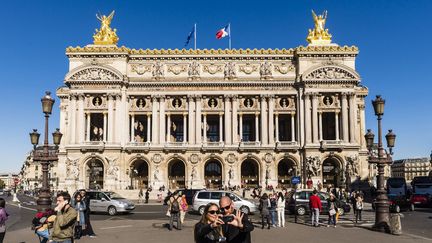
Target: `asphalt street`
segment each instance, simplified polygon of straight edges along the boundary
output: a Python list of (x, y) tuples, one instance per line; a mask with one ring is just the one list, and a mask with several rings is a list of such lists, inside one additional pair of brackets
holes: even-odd
[[(133, 227), (144, 222), (150, 222), (154, 227), (157, 223), (161, 228), (168, 219), (165, 215), (166, 211), (166, 206), (154, 203), (147, 205), (137, 205), (135, 210), (131, 213), (127, 214), (120, 214), (115, 216), (111, 216), (107, 214), (99, 213), (90, 215), (92, 220), (96, 225), (116, 225), (112, 227), (122, 227), (126, 225)], [(20, 195), (19, 198), (21, 202), (20, 205), (13, 205), (11, 201), (12, 197), (7, 198), (7, 210), (10, 215), (10, 219), (7, 224), (7, 230), (9, 234), (15, 232), (28, 230), (31, 233), (30, 227), (31, 221), (36, 211), (35, 199), (29, 197)], [(432, 231), (430, 231), (430, 226), (432, 222), (432, 209), (421, 208), (413, 212), (403, 212), (402, 222), (403, 232), (404, 235), (425, 240), (432, 240)], [(350, 230), (363, 228), (366, 232), (366, 229), (373, 225), (374, 219), (374, 212), (370, 209), (366, 209), (363, 214), (363, 222), (356, 226), (353, 221), (354, 217), (352, 211), (346, 215), (341, 217), (338, 224), (340, 229)], [(186, 225), (192, 226), (201, 216), (195, 213), (189, 213), (186, 217)], [(307, 226), (311, 223), (309, 217), (298, 217), (296, 225), (302, 225)], [(260, 227), (260, 219), (259, 214), (249, 215), (256, 227)], [(295, 224), (295, 218), (291, 215), (286, 215), (287, 227)], [(321, 218), (324, 227), (326, 225), (327, 219), (324, 214)], [(104, 227), (100, 227), (102, 230)]]

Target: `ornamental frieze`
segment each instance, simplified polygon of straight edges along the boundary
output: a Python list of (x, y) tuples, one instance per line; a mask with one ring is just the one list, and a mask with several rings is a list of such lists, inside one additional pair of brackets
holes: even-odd
[(208, 64), (203, 66), (203, 71), (208, 73), (212, 75), (216, 74), (216, 73), (224, 71), (223, 70), (223, 65), (219, 65), (212, 63)]
[(275, 64), (274, 66), (276, 71), (277, 71), (281, 74), (288, 74), (286, 73), (291, 72), (295, 70), (295, 66), (292, 64), (287, 63), (283, 62), (285, 63)]
[(272, 67), (273, 65), (269, 62), (266, 61), (266, 62), (261, 63), (260, 68), (260, 75), (262, 80), (272, 79)]
[(237, 77), (236, 70), (236, 66), (234, 62), (229, 62), (225, 64), (224, 71), (224, 76), (225, 80), (235, 80)]
[(250, 63), (247, 63), (243, 65), (239, 65), (239, 71), (240, 71), (246, 74), (250, 74), (258, 70), (258, 66), (256, 65), (254, 65)]
[(309, 73), (305, 78), (307, 80), (311, 79), (314, 80), (330, 80), (334, 79), (345, 80), (357, 80), (357, 78), (351, 73), (346, 70), (343, 69), (338, 67), (323, 67)]
[(201, 66), (199, 62), (193, 61), (193, 62), (189, 64), (188, 71), (189, 79), (195, 79), (199, 78), (200, 74), (200, 68)]
[(151, 66), (147, 66), (140, 64), (132, 64), (131, 67), (131, 71), (134, 72), (139, 75), (142, 75), (148, 72), (151, 72)]
[(187, 71), (187, 65), (183, 64), (176, 64), (178, 63), (174, 64), (168, 65), (168, 72), (173, 73), (175, 75), (179, 75), (179, 74)]
[(164, 65), (160, 62), (158, 61), (152, 65), (152, 75), (153, 79), (159, 80), (164, 78)]
[(122, 78), (110, 71), (105, 69), (94, 67), (90, 68), (88, 68), (77, 72), (70, 77), (69, 80), (122, 80)]

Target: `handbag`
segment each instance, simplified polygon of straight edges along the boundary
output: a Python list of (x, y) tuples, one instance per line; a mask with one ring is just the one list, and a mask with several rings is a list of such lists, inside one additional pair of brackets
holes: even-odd
[(330, 211), (329, 209), (329, 214), (332, 216), (336, 214), (336, 210), (335, 209), (331, 209)]

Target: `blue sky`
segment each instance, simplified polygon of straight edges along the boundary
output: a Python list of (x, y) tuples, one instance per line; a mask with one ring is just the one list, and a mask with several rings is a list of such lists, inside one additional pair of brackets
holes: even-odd
[[(0, 107), (0, 172), (19, 171), (26, 154), (31, 148), (28, 134), (33, 127), (43, 131), (43, 118), (40, 102), (45, 90), (55, 91), (61, 85), (68, 68), (68, 61), (65, 55), (65, 48), (69, 46), (84, 46), (92, 43), (92, 34), (99, 24), (94, 15), (99, 12), (106, 14), (113, 10), (117, 11), (111, 26), (116, 28), (120, 38), (119, 45), (135, 48), (182, 48), (188, 33), (196, 21), (198, 30), (198, 48), (227, 48), (227, 41), (214, 39), (216, 31), (231, 22), (232, 48), (289, 48), (307, 44), (305, 40), (308, 28), (314, 27), (310, 11), (315, 8), (316, 12), (328, 11), (327, 27), (333, 36), (333, 42), (343, 45), (357, 45), (361, 51), (357, 59), (357, 70), (361, 74), (363, 84), (369, 88), (370, 95), (367, 99), (367, 127), (376, 130), (376, 123), (370, 100), (380, 93), (387, 101), (383, 123), (385, 129), (393, 128), (397, 136), (394, 158), (429, 156), (432, 146), (432, 128), (431, 121), (432, 99), (430, 94), (432, 89), (431, 71), (432, 38), (431, 23), (432, 1), (384, 0), (352, 1), (311, 0), (275, 1), (223, 1), (133, 1), (85, 0), (63, 1), (31, 1), (13, 0), (0, 3), (0, 80), (2, 89)], [(59, 125), (58, 99), (50, 125), (51, 132)]]

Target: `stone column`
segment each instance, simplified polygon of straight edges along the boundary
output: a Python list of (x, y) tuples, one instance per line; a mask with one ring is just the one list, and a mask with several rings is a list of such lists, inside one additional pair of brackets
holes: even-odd
[(90, 126), (91, 114), (92, 113), (88, 112), (86, 114), (86, 142), (89, 142), (90, 140), (90, 131), (91, 133), (90, 128), (91, 130)]
[(279, 114), (277, 113), (275, 113), (275, 131), (276, 135), (275, 133), (276, 143), (280, 142), (279, 141)]
[(131, 143), (135, 142), (135, 136), (134, 132), (135, 128), (134, 125), (135, 121), (135, 117), (134, 113), (131, 113), (130, 116), (130, 141)]
[(113, 137), (114, 131), (113, 127), (114, 123), (114, 113), (113, 100), (114, 98), (112, 94), (110, 94), (107, 96), (108, 100), (107, 104), (108, 112), (108, 135), (107, 133), (108, 139), (108, 143), (112, 143), (113, 141)]
[[(171, 120), (170, 113), (167, 113), (166, 118), (167, 116), (166, 127), (167, 130), (166, 135), (166, 141), (167, 143), (171, 142)], [(173, 142), (175, 142), (174, 140)]]
[(319, 115), (319, 120), (318, 118), (319, 122), (319, 141), (322, 141), (323, 140), (323, 136), (322, 131), (323, 133), (322, 122), (322, 113), (320, 110)]
[(203, 144), (207, 144), (207, 114), (205, 113), (203, 113), (203, 130), (202, 128), (203, 132)]
[(311, 142), (311, 132), (312, 134), (311, 125), (311, 107), (310, 103), (311, 103), (309, 94), (305, 94), (304, 96), (305, 106), (305, 119), (304, 123), (305, 125), (305, 130), (306, 144), (310, 144)]
[(261, 127), (260, 132), (261, 130), (261, 144), (262, 144), (266, 145), (268, 142), (267, 136), (268, 132), (267, 115), (267, 108), (266, 97), (265, 95), (261, 95), (260, 100), (261, 98), (260, 108), (261, 126), (258, 126), (258, 128)]
[(348, 119), (347, 100), (347, 95), (346, 93), (342, 93), (341, 96), (341, 100), (342, 118), (342, 128), (343, 130), (342, 139), (344, 143), (347, 143), (349, 138), (348, 137), (348, 129), (349, 123)]
[(304, 143), (305, 140), (304, 135), (305, 137), (305, 132), (304, 109), (304, 98), (301, 97), (305, 97), (303, 95), (303, 88), (299, 88), (297, 100), (298, 100), (297, 105), (297, 109), (299, 112), (298, 121), (297, 125), (298, 124), (297, 128), (299, 133), (299, 142), (301, 146), (304, 146), (305, 142)]
[(128, 121), (129, 119), (129, 99), (126, 93), (126, 87), (122, 87), (121, 100), (121, 121), (119, 125), (120, 129), (122, 130), (121, 139), (121, 146), (124, 147), (129, 140), (128, 134), (130, 128), (128, 127), (129, 123)]
[(259, 138), (259, 113), (255, 113), (255, 139), (256, 137), (255, 141), (258, 143), (260, 141)]
[(152, 137), (152, 144), (157, 144), (159, 143), (158, 126), (157, 127), (158, 121), (158, 105), (157, 98), (156, 96), (152, 96), (152, 123), (151, 121), (152, 128), (151, 126), (152, 133), (151, 131)]
[[(81, 145), (84, 141), (85, 124), (84, 117), (84, 95), (80, 94), (78, 97), (78, 141)], [(105, 129), (104, 132), (105, 134)]]
[(201, 133), (202, 129), (201, 118), (201, 98), (202, 97), (198, 96), (196, 98), (196, 109), (195, 126), (196, 144), (201, 145), (202, 134)]
[(336, 132), (335, 130), (336, 134), (336, 139), (337, 141), (340, 140), (339, 133), (339, 114), (337, 111), (335, 114), (335, 126)]
[[(364, 134), (366, 133), (365, 118), (365, 107), (364, 103), (362, 103), (358, 105), (358, 107), (360, 114), (360, 129), (357, 131), (356, 132), (363, 135)], [(365, 140), (364, 136), (360, 136), (358, 139), (362, 148), (365, 148), (366, 146)]]
[(120, 143), (121, 139), (121, 131), (122, 129), (120, 123), (121, 125), (121, 96), (120, 94), (116, 94), (115, 99), (115, 108), (114, 121), (115, 119), (114, 126), (115, 124), (114, 133), (114, 142), (119, 143)]
[(292, 135), (291, 140), (292, 142), (296, 141), (295, 134), (295, 113), (291, 113), (291, 137)]
[(106, 142), (107, 138), (107, 114), (105, 111), (103, 114), (103, 141)]
[(219, 113), (219, 142), (222, 143), (223, 141), (223, 113)]
[(272, 95), (270, 95), (268, 101), (268, 132), (269, 144), (273, 145), (275, 140), (274, 123), (274, 96)]
[(183, 142), (186, 143), (187, 141), (187, 114), (189, 113), (184, 113), (183, 116)]
[(195, 104), (193, 96), (188, 96), (188, 128), (189, 126), (188, 140), (189, 144), (195, 144), (195, 131), (196, 129), (194, 123), (195, 121), (194, 116), (194, 112)]
[(230, 98), (229, 96), (225, 96), (224, 99), (224, 121), (225, 129), (224, 134), (225, 134), (224, 138), (225, 144), (231, 144), (232, 142), (231, 135), (231, 128), (230, 109)]
[(314, 93), (312, 96), (312, 117), (313, 135), (313, 143), (318, 143), (318, 120), (317, 118), (318, 98), (317, 94)]
[(349, 125), (350, 123), (350, 143), (354, 143), (358, 142), (358, 140), (356, 134), (357, 117), (356, 102), (355, 103), (356, 97), (354, 93), (350, 95), (349, 100), (349, 114), (351, 123), (350, 121)]
[[(240, 127), (240, 131), (238, 131), (238, 121), (239, 119), (241, 123), (242, 117), (238, 118), (237, 109), (238, 111), (238, 100), (237, 96), (233, 96), (232, 101), (232, 142), (233, 144), (237, 144), (242, 138), (242, 127)], [(240, 138), (239, 136), (240, 133)]]
[(71, 144), (75, 144), (76, 140), (76, 97), (77, 99), (76, 95), (72, 94), (70, 96), (71, 102), (70, 109), (70, 121), (69, 119), (70, 127), (69, 129), (70, 133), (70, 142)]
[(151, 113), (147, 113), (147, 137), (146, 142), (148, 143), (150, 142), (151, 130)]
[(165, 116), (165, 97), (160, 97), (159, 104), (159, 140), (160, 144), (164, 144), (165, 142), (166, 131)]
[(240, 143), (243, 139), (243, 116), (241, 112), (239, 114), (239, 137)]

